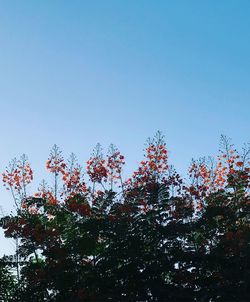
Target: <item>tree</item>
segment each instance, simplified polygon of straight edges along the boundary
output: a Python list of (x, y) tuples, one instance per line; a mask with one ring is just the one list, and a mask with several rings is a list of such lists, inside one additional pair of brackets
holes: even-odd
[(190, 234), (191, 242), (194, 247), (194, 273), (196, 282), (197, 296), (197, 301), (247, 301), (250, 296), (250, 274), (249, 266), (250, 230), (249, 161), (249, 154), (250, 150), (248, 147), (244, 149), (242, 155), (238, 154), (231, 143), (226, 137), (221, 137), (222, 149), (216, 164), (206, 164), (205, 162), (193, 163), (190, 171), (194, 180), (191, 189), (192, 194), (198, 202), (198, 211), (193, 234)]
[(6, 237), (15, 239), (18, 244), (14, 259), (16, 272), (13, 276), (7, 266), (8, 261), (3, 259), (3, 279), (6, 284), (5, 301), (131, 301), (228, 301), (232, 300), (245, 301), (249, 300), (249, 249), (250, 239), (249, 166), (248, 149), (240, 156), (223, 136), (223, 150), (217, 161), (205, 160), (193, 161), (189, 171), (191, 183), (185, 182), (169, 163), (167, 148), (162, 135), (158, 132), (155, 137), (147, 141), (144, 159), (129, 179), (123, 180), (122, 171), (124, 157), (115, 146), (111, 145), (105, 158), (100, 145), (97, 145), (87, 163), (85, 175), (73, 154), (66, 162), (57, 146), (53, 147), (45, 167), (53, 176), (52, 187), (43, 181), (35, 194), (28, 195), (28, 186), (34, 176), (26, 157), (24, 161), (12, 161), (10, 168), (3, 175), (4, 184), (10, 189), (16, 205), (16, 213), (5, 217), (0, 221)]

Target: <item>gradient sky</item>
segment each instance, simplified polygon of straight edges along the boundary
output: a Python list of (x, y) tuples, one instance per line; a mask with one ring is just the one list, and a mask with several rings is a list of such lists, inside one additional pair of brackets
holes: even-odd
[[(145, 140), (159, 129), (165, 134), (170, 153), (170, 160), (183, 174), (192, 157), (215, 154), (218, 150), (220, 134), (225, 134), (232, 138), (237, 146), (249, 141), (250, 115), (250, 0), (194, 1), (147, 0), (51, 1), (6, 1), (0, 0), (0, 126), (1, 133), (0, 166), (1, 172), (10, 159), (23, 153), (28, 155), (37, 176), (37, 183), (44, 174), (44, 163), (51, 147), (55, 143), (59, 145), (66, 155), (73, 150), (83, 164), (97, 141), (105, 147), (113, 141), (126, 156), (129, 171), (133, 169), (141, 158)], [(0, 187), (0, 204), (6, 213), (11, 209), (12, 201), (8, 193)], [(0, 254), (11, 249), (11, 243), (4, 241), (0, 232)]]

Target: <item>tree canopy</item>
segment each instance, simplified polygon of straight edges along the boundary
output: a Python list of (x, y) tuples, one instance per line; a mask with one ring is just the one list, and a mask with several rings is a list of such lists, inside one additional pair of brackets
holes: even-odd
[(168, 152), (162, 133), (158, 133), (147, 141), (144, 158), (130, 178), (124, 179), (122, 171), (125, 163), (124, 157), (113, 144), (104, 157), (100, 144), (96, 146), (84, 170), (73, 154), (66, 161), (57, 146), (53, 146), (45, 167), (53, 177), (50, 186), (44, 180), (34, 194), (29, 194), (29, 185), (33, 179), (33, 172), (26, 156), (12, 160), (2, 175), (4, 186), (11, 192), (16, 208), (16, 213), (3, 217), (0, 222), (6, 237), (16, 241), (16, 253), (2, 258), (0, 264), (0, 301), (61, 301), (132, 301), (248, 301), (250, 296), (250, 170), (249, 147), (244, 148), (242, 152), (238, 153), (228, 139), (223, 136), (221, 140), (221, 149), (217, 158), (193, 160), (188, 171), (188, 180), (184, 180), (169, 163)]

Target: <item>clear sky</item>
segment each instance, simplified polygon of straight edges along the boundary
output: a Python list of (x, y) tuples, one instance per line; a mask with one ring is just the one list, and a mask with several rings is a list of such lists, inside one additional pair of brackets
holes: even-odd
[[(116, 143), (126, 157), (129, 169), (133, 168), (141, 158), (144, 141), (159, 129), (165, 134), (172, 162), (182, 173), (188, 165), (192, 157), (215, 154), (218, 148), (220, 134), (226, 134), (239, 146), (249, 141), (250, 123), (250, 0), (173, 1), (162, 0), (112, 0), (86, 1), (82, 0), (0, 1), (0, 128), (1, 132), (0, 169), (4, 168), (11, 158), (26, 153), (29, 157), (38, 179), (43, 176), (44, 164), (51, 146), (56, 142), (65, 152), (65, 156), (73, 150), (83, 164), (97, 141), (105, 147), (111, 142)], [(7, 213), (12, 203), (10, 196), (0, 187), (0, 204)], [(10, 249), (10, 244), (0, 239), (0, 252)]]

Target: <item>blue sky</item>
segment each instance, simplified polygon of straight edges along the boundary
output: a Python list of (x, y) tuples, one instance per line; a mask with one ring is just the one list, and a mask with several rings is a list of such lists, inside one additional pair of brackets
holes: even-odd
[[(44, 176), (44, 163), (51, 147), (55, 142), (64, 150), (65, 156), (73, 150), (83, 164), (94, 146), (99, 141), (104, 147), (113, 141), (126, 156), (129, 171), (133, 169), (142, 156), (143, 145), (147, 137), (152, 135), (159, 129), (165, 134), (172, 162), (183, 173), (192, 157), (215, 154), (218, 148), (220, 134), (225, 134), (232, 138), (237, 146), (249, 141), (250, 79), (250, 2), (246, 0), (196, 1), (139, 0), (73, 1), (0, 1), (0, 128), (1, 132), (0, 167), (2, 171), (10, 159), (23, 153), (28, 154), (38, 180)], [(11, 197), (0, 187), (0, 204), (7, 212), (11, 207)], [(2, 251), (10, 249), (8, 243), (4, 243)]]

